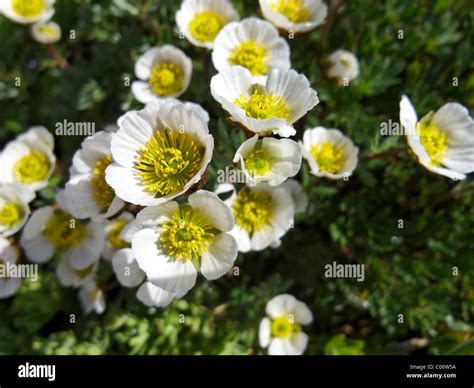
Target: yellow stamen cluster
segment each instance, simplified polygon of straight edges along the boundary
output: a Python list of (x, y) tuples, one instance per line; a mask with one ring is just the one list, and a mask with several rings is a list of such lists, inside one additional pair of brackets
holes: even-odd
[(45, 8), (45, 0), (12, 0), (11, 6), (13, 11), (17, 14), (23, 17), (28, 18), (34, 18), (40, 15), (44, 12)]
[(311, 148), (310, 152), (317, 164), (320, 171), (335, 174), (340, 173), (344, 165), (346, 160), (346, 156), (345, 152), (343, 148), (330, 142), (324, 142), (320, 143), (314, 144)]
[(236, 200), (232, 205), (232, 209), (235, 219), (235, 223), (251, 234), (260, 230), (267, 226), (271, 221), (273, 213), (273, 201), (271, 196), (269, 193), (261, 191), (253, 191), (248, 188), (245, 188), (239, 192)]
[(81, 270), (72, 268), (72, 272), (78, 277), (82, 279), (83, 279), (90, 275), (92, 272), (94, 268), (94, 264), (91, 265)]
[(261, 176), (267, 173), (270, 169), (272, 165), (273, 159), (267, 150), (260, 148), (261, 149), (256, 149), (244, 158), (245, 166), (248, 172), (253, 176)]
[(12, 202), (8, 202), (0, 206), (0, 225), (9, 229), (13, 227), (22, 220), (25, 214), (23, 207), (20, 205)]
[(13, 167), (13, 173), (15, 178), (19, 183), (26, 184), (30, 184), (39, 182), (47, 179), (51, 166), (48, 157), (42, 152), (38, 150), (35, 150), (22, 157), (17, 161)]
[(273, 337), (280, 338), (287, 338), (296, 332), (300, 330), (299, 326), (292, 321), (289, 316), (284, 316), (278, 317), (272, 321), (271, 330)]
[(213, 227), (201, 213), (195, 210), (190, 205), (180, 205), (179, 210), (169, 218), (171, 219), (163, 224), (163, 230), (159, 239), (162, 249), (170, 256), (181, 261), (187, 261), (200, 259), (202, 255), (208, 248), (213, 238), (220, 232)]
[(309, 21), (310, 14), (308, 10), (304, 5), (302, 0), (277, 0), (273, 2), (271, 6), (274, 11), (279, 13), (285, 16), (290, 22), (295, 23), (303, 23)]
[(215, 38), (219, 32), (227, 22), (225, 18), (218, 13), (214, 11), (207, 10), (202, 12), (196, 13), (192, 19), (189, 24), (189, 29), (192, 36), (197, 40), (201, 42), (212, 42)]
[(274, 96), (273, 91), (267, 94), (259, 87), (254, 87), (252, 93), (249, 97), (242, 95), (234, 101), (237, 106), (245, 110), (247, 118), (248, 117), (260, 120), (274, 118), (280, 118), (287, 119), (291, 113), (287, 103), (285, 101), (282, 96)]
[(91, 184), (92, 190), (92, 196), (97, 205), (102, 208), (108, 208), (111, 204), (115, 197), (115, 193), (113, 189), (107, 183), (105, 179), (105, 171), (108, 166), (112, 163), (112, 156), (106, 156), (101, 159), (97, 161), (96, 165), (92, 172)]
[(185, 74), (182, 67), (172, 62), (161, 62), (153, 67), (149, 81), (152, 90), (159, 96), (169, 96), (178, 93), (183, 87)]
[(131, 245), (125, 241), (121, 238), (121, 234), (124, 228), (128, 221), (121, 219), (117, 219), (119, 220), (114, 221), (107, 233), (107, 239), (110, 244), (113, 248), (117, 250), (129, 247)]
[(264, 45), (253, 40), (248, 40), (242, 42), (231, 51), (229, 58), (229, 63), (232, 65), (239, 65), (246, 68), (254, 75), (265, 75), (268, 71), (268, 52)]
[(430, 158), (430, 165), (435, 166), (440, 166), (442, 163), (448, 152), (448, 147), (449, 141), (446, 132), (442, 131), (439, 127), (431, 123), (431, 115), (424, 118), (417, 124), (416, 131), (420, 139), (422, 145)]
[(158, 130), (150, 139), (146, 145), (139, 151), (136, 161), (135, 168), (146, 190), (156, 196), (163, 196), (180, 191), (200, 170), (201, 164), (205, 149), (197, 139), (190, 135), (180, 130), (179, 131), (167, 129), (162, 131)]
[(53, 27), (46, 25), (44, 25), (39, 28), (39, 32), (44, 35), (46, 35), (50, 37), (55, 37), (57, 36), (57, 32)]
[(70, 215), (60, 210), (55, 210), (51, 217), (44, 228), (43, 233), (46, 238), (58, 251), (62, 252), (67, 251), (83, 243), (87, 235), (86, 225), (80, 221), (73, 220)]

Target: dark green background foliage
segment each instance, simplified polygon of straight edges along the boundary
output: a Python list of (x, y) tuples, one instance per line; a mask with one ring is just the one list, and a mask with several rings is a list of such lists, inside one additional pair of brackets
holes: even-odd
[[(39, 283), (25, 282), (15, 297), (0, 303), (0, 353), (93, 354), (262, 354), (257, 344), (257, 329), (269, 297), (288, 291), (309, 304), (316, 318), (307, 331), (311, 337), (307, 354), (370, 354), (403, 353), (415, 351), (410, 338), (428, 338), (429, 346), (416, 351), (434, 354), (459, 353), (474, 354), (473, 328), (474, 300), (473, 178), (458, 182), (426, 172), (405, 149), (401, 153), (361, 160), (355, 174), (348, 182), (319, 179), (309, 175), (306, 165), (298, 176), (310, 196), (310, 207), (283, 240), (282, 248), (238, 256), (240, 275), (211, 282), (202, 279), (186, 297), (163, 309), (148, 309), (135, 299), (134, 291), (115, 286), (113, 272), (104, 264), (99, 280), (107, 289), (107, 310), (103, 316), (82, 316), (74, 290), (59, 288), (53, 272), (54, 262), (43, 266)], [(474, 11), (471, 0), (369, 1), (353, 0), (337, 15), (330, 31), (324, 26), (290, 41), (293, 68), (309, 77), (322, 102), (296, 125), (300, 139), (304, 128), (322, 125), (343, 130), (360, 148), (362, 157), (405, 146), (403, 137), (380, 137), (380, 122), (397, 121), (400, 96), (408, 93), (421, 116), (449, 101), (459, 101), (471, 111), (474, 103)], [(228, 165), (245, 135), (226, 120), (220, 106), (211, 98), (204, 65), (210, 58), (177, 35), (174, 16), (180, 1), (74, 1), (57, 1), (55, 20), (62, 26), (64, 38), (55, 46), (71, 65), (60, 71), (43, 46), (31, 40), (28, 29), (2, 17), (0, 23), (0, 141), (4, 143), (32, 124), (42, 124), (52, 129), (57, 121), (95, 121), (97, 130), (114, 121), (127, 110), (140, 108), (123, 79), (134, 79), (134, 61), (150, 46), (170, 43), (181, 47), (194, 61), (193, 83), (181, 99), (199, 102), (211, 113), (210, 129), (217, 142), (206, 188), (215, 188), (217, 170)], [(351, 50), (360, 58), (361, 74), (349, 87), (337, 87), (324, 76), (324, 57), (339, 48)], [(52, 203), (54, 187), (64, 183), (72, 155), (83, 139), (79, 137), (58, 137), (56, 151), (60, 161), (57, 176), (34, 204)], [(324, 278), (324, 265), (334, 260), (340, 263), (361, 263), (366, 265), (366, 280)], [(258, 14), (256, 0), (233, 1), (242, 17)], [(14, 77), (21, 77), (22, 85), (15, 88)], [(70, 314), (76, 314), (76, 324), (69, 324)], [(69, 39), (69, 30), (75, 30), (76, 40)], [(453, 276), (453, 266), (459, 267), (460, 276)], [(404, 315), (404, 324), (397, 323), (398, 314)], [(398, 220), (403, 220), (404, 229), (398, 229)], [(453, 86), (453, 76), (458, 78), (459, 86)], [(399, 30), (403, 30), (403, 39), (398, 39)], [(210, 63), (210, 76), (215, 72)]]

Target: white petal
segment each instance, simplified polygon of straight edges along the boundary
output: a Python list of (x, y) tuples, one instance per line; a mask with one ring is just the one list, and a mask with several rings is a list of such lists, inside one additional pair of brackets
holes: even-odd
[(201, 261), (201, 273), (209, 280), (214, 280), (224, 275), (232, 268), (237, 256), (237, 243), (234, 238), (234, 237), (226, 233), (220, 233), (215, 239), (207, 251), (203, 253)]
[(133, 254), (132, 250), (127, 248), (117, 251), (112, 259), (112, 266), (117, 278), (121, 285), (128, 287), (135, 287), (142, 283), (145, 278), (145, 274), (139, 267), (137, 263)]
[(271, 323), (270, 319), (266, 318), (263, 318), (261, 322), (259, 327), (259, 331), (258, 334), (260, 347), (265, 348), (269, 346), (271, 339)]
[(200, 190), (189, 196), (188, 201), (192, 208), (201, 212), (211, 224), (221, 231), (226, 232), (231, 230), (234, 225), (234, 217), (228, 206), (214, 193), (204, 190)]
[(148, 306), (161, 307), (165, 307), (169, 305), (172, 301), (174, 299), (174, 295), (154, 285), (150, 282), (144, 282), (139, 288), (137, 292), (137, 298), (143, 303)]

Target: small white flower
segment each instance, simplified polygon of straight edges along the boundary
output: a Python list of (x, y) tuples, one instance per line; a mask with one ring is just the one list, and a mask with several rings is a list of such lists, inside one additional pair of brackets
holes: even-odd
[(122, 234), (127, 225), (131, 223), (135, 219), (134, 215), (128, 212), (124, 212), (119, 216), (112, 220), (108, 221), (105, 227), (105, 235), (106, 233), (104, 249), (102, 255), (106, 261), (110, 261), (117, 251), (126, 248), (130, 247), (129, 242), (125, 241)]
[(467, 109), (458, 103), (448, 103), (444, 105), (434, 113), (430, 112), (418, 121), (417, 114), (409, 99), (403, 95), (400, 104), (400, 121), (405, 129), (409, 146), (417, 156), (419, 162), (430, 171), (457, 180), (466, 179), (466, 174), (474, 172), (474, 122)]
[(127, 113), (121, 122), (119, 130), (113, 135), (111, 149), (114, 161), (106, 170), (106, 180), (109, 185), (114, 188), (117, 195), (125, 201), (144, 206), (155, 206), (166, 202), (184, 193), (200, 180), (212, 156), (214, 141), (205, 122), (195, 110), (180, 104), (169, 102), (157, 109), (146, 109)]
[(182, 204), (172, 201), (160, 206), (146, 208), (137, 215), (137, 219), (144, 225), (144, 229), (135, 234), (132, 240), (132, 247), (133, 253), (140, 267), (145, 273), (149, 281), (155, 285), (179, 297), (187, 293), (195, 284), (198, 270), (209, 280), (214, 280), (222, 276), (231, 269), (237, 256), (237, 244), (234, 238), (228, 233), (234, 226), (234, 220), (230, 209), (218, 198), (216, 194), (201, 190), (189, 196), (188, 203)]
[(228, 184), (219, 186), (215, 193), (223, 193), (227, 191), (233, 191), (232, 195), (225, 201), (232, 211), (235, 219), (235, 227), (231, 230), (230, 234), (234, 236), (238, 244), (238, 248), (239, 252), (260, 251), (270, 246), (277, 241), (292, 227), (294, 218), (295, 210), (294, 204), (290, 193), (283, 185), (277, 186), (271, 186), (266, 183), (261, 183), (255, 186), (246, 187), (242, 189), (237, 193), (233, 185)]
[(254, 77), (261, 77), (267, 75), (273, 68), (288, 69), (291, 67), (290, 58), (290, 50), (286, 41), (280, 37), (276, 28), (267, 22), (257, 18), (251, 17), (238, 22), (232, 22), (226, 25), (217, 36), (214, 43), (214, 49), (212, 53), (212, 58), (215, 68), (220, 72), (232, 66), (241, 66), (247, 68)]
[(137, 100), (143, 103), (147, 103), (156, 99), (162, 98), (177, 97), (184, 93), (189, 85), (192, 73), (192, 61), (183, 51), (178, 48), (171, 45), (163, 45), (165, 46), (152, 48), (145, 52), (138, 60), (135, 65), (135, 74), (142, 81), (136, 81), (132, 83), (131, 88), (134, 95)]
[(112, 157), (110, 147), (112, 133), (102, 131), (86, 138), (83, 142), (80, 150), (75, 153), (73, 159), (73, 165), (70, 172), (71, 177), (65, 187), (64, 193), (67, 203), (68, 209), (73, 216), (79, 219), (92, 218), (107, 218), (113, 216), (124, 207), (124, 201), (117, 197), (112, 187), (108, 185), (105, 179), (105, 172), (107, 168), (112, 162)]
[(264, 17), (278, 28), (288, 31), (293, 31), (297, 33), (309, 31), (324, 23), (328, 10), (326, 4), (319, 0), (259, 0), (261, 9)]
[(306, 159), (310, 167), (312, 174), (321, 177), (326, 177), (332, 179), (341, 179), (350, 176), (356, 167), (358, 160), (358, 147), (354, 146), (352, 140), (337, 129), (327, 129), (323, 127), (318, 127), (305, 130), (302, 143), (300, 142), (304, 158)]
[(228, 69), (214, 76), (211, 81), (211, 91), (212, 95), (230, 115), (231, 120), (241, 124), (249, 130), (262, 136), (269, 135), (273, 133), (285, 137), (293, 136), (296, 132), (292, 124), (301, 118), (319, 102), (316, 91), (311, 86), (306, 77), (293, 70), (287, 70), (275, 69), (271, 70), (264, 85), (253, 83), (251, 74), (248, 70), (239, 66)]
[(268, 137), (259, 140), (257, 134), (255, 136), (247, 140), (240, 146), (235, 155), (233, 162), (239, 163), (242, 170), (248, 179), (248, 184), (254, 184), (262, 182), (267, 182), (273, 186), (277, 186), (287, 179), (296, 175), (301, 167), (302, 155), (298, 143), (288, 139), (276, 139)]
[(79, 292), (79, 298), (80, 302), (85, 314), (88, 314), (93, 311), (98, 314), (102, 314), (105, 310), (106, 307), (104, 295), (103, 291), (100, 289), (94, 281), (92, 281), (85, 284)]
[[(6, 238), (0, 237), (0, 267), (2, 275), (6, 270), (7, 266), (13, 264), (17, 264), (20, 254), (19, 249), (15, 246), (10, 243)], [(7, 298), (15, 294), (17, 290), (21, 284), (21, 277), (16, 277), (0, 276), (0, 299)]]
[(93, 263), (89, 265), (82, 269), (77, 269), (73, 267), (68, 259), (62, 258), (56, 268), (56, 274), (58, 278), (61, 285), (65, 287), (80, 287), (91, 281), (95, 278), (98, 268), (98, 262)]
[(340, 84), (344, 84), (356, 78), (359, 74), (359, 63), (356, 56), (352, 53), (346, 50), (339, 49), (333, 53), (328, 57), (329, 66), (328, 71), (328, 77), (336, 79)]
[(259, 343), (262, 348), (268, 348), (268, 355), (301, 355), (305, 351), (308, 341), (308, 337), (302, 330), (301, 326), (309, 325), (313, 319), (313, 315), (306, 304), (297, 300), (294, 296), (287, 294), (282, 294), (275, 297), (269, 301), (266, 307), (266, 311), (267, 317), (261, 321), (259, 329)]
[(56, 159), (53, 153), (54, 143), (54, 139), (51, 133), (45, 127), (32, 127), (26, 132), (7, 144), (0, 156), (0, 181), (4, 183), (17, 183), (31, 190), (36, 191), (46, 187), (55, 167)]
[(0, 0), (0, 14), (2, 13), (10, 19), (18, 23), (25, 24), (35, 23), (36, 22), (49, 20), (55, 12), (54, 7), (55, 0)]
[(52, 44), (58, 42), (61, 38), (61, 27), (56, 23), (52, 21), (47, 21), (49, 22), (44, 22), (36, 23), (31, 26), (31, 32), (34, 39), (40, 43), (45, 44)]
[(288, 190), (292, 197), (295, 205), (295, 213), (304, 213), (308, 205), (308, 197), (301, 184), (295, 179), (289, 179), (282, 184), (283, 188), (284, 187)]
[(223, 27), (229, 22), (239, 20), (239, 15), (228, 0), (184, 0), (180, 8), (176, 14), (176, 22), (180, 31), (190, 42), (196, 46), (211, 49), (213, 48), (214, 40)]
[(30, 209), (28, 204), (35, 198), (35, 193), (16, 184), (0, 184), (0, 236), (7, 237), (17, 233), (22, 227), (24, 225), (30, 214)]
[(62, 258), (69, 260), (70, 265), (77, 269), (84, 269), (98, 261), (104, 246), (105, 235), (104, 234), (104, 225), (100, 222), (87, 222), (74, 219), (72, 215), (68, 212), (65, 202), (63, 192), (59, 192), (56, 197), (59, 207), (55, 208), (48, 206), (39, 209), (34, 212), (28, 221), (23, 231), (21, 238), (21, 245), (24, 249), (26, 255), (29, 260), (35, 263), (44, 263), (50, 260), (56, 252)]

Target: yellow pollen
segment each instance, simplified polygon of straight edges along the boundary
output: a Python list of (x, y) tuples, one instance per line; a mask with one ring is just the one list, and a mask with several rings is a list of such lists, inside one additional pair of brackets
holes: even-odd
[(48, 157), (42, 152), (38, 150), (35, 150), (20, 158), (15, 164), (13, 168), (13, 172), (15, 179), (19, 182), (23, 184), (30, 184), (39, 182), (47, 179), (51, 166)]
[(33, 18), (37, 17), (43, 13), (46, 7), (44, 0), (12, 0), (11, 6), (13, 11), (17, 14), (23, 17), (28, 18)]
[(121, 234), (124, 228), (128, 221), (122, 219), (118, 219), (113, 223), (108, 231), (107, 235), (107, 239), (110, 244), (113, 248), (117, 250), (129, 247), (131, 245), (125, 241), (121, 238)]
[(180, 261), (199, 260), (203, 254), (208, 248), (213, 239), (220, 231), (213, 227), (201, 213), (195, 210), (189, 205), (180, 205), (179, 210), (170, 217), (170, 220), (163, 224), (163, 230), (159, 239), (160, 244), (163, 250), (170, 256)]
[(250, 234), (257, 232), (267, 226), (271, 222), (273, 211), (273, 201), (271, 195), (262, 191), (253, 191), (248, 188), (245, 188), (239, 192), (236, 201), (232, 204), (232, 208), (236, 223)]
[(108, 166), (112, 163), (112, 157), (108, 155), (97, 161), (95, 168), (92, 171), (91, 185), (92, 189), (92, 196), (97, 205), (102, 208), (108, 208), (111, 204), (115, 197), (115, 193), (113, 189), (108, 185), (105, 179), (105, 171)]
[(261, 149), (256, 149), (250, 153), (247, 157), (244, 158), (245, 166), (248, 172), (253, 176), (261, 176), (267, 173), (270, 169), (272, 165), (273, 159), (268, 151), (260, 148)]
[(165, 130), (159, 130), (152, 136), (148, 142), (138, 153), (135, 166), (138, 175), (141, 179), (146, 191), (158, 197), (165, 196), (179, 191), (199, 172), (205, 149), (197, 139), (188, 134), (181, 131), (167, 129)]
[(287, 119), (290, 114), (290, 110), (287, 104), (281, 96), (274, 96), (272, 91), (268, 95), (259, 87), (254, 87), (252, 93), (249, 97), (242, 95), (234, 101), (237, 106), (245, 110), (247, 117), (262, 120), (264, 119), (277, 118)]
[(97, 297), (99, 293), (99, 290), (95, 289), (88, 292), (88, 294), (89, 298), (93, 300), (95, 300)]
[(53, 27), (46, 25), (44, 25), (39, 28), (39, 32), (50, 37), (54, 37), (57, 36), (57, 32)]
[(268, 71), (268, 52), (264, 45), (253, 40), (248, 40), (242, 42), (231, 51), (229, 58), (229, 63), (232, 65), (239, 65), (245, 67), (254, 75), (265, 75)]
[(425, 117), (417, 123), (416, 131), (420, 139), (422, 145), (430, 158), (430, 165), (435, 166), (440, 166), (447, 154), (448, 150), (448, 143), (449, 145), (447, 134), (438, 127), (431, 123), (432, 114)]
[(314, 144), (311, 148), (310, 152), (314, 159), (320, 171), (335, 174), (339, 173), (344, 166), (346, 159), (345, 152), (343, 148), (334, 144), (330, 142), (324, 142), (320, 143)]
[(12, 228), (22, 220), (25, 214), (25, 213), (21, 205), (12, 202), (8, 202), (0, 206), (0, 225), (8, 229)]
[(72, 268), (72, 272), (78, 277), (82, 279), (86, 277), (91, 274), (94, 268), (94, 264), (93, 264), (84, 269), (80, 270)]
[(272, 3), (271, 7), (274, 11), (279, 13), (285, 16), (290, 22), (295, 23), (303, 23), (309, 21), (310, 14), (308, 10), (304, 5), (302, 0), (277, 0)]
[(153, 91), (159, 96), (168, 96), (180, 92), (183, 87), (184, 81), (184, 71), (181, 67), (174, 63), (168, 62), (163, 62), (156, 65), (152, 70), (149, 82)]
[(288, 316), (281, 316), (273, 320), (271, 326), (271, 330), (273, 337), (280, 338), (288, 338), (294, 333), (300, 330), (299, 325), (295, 324)]
[(47, 240), (60, 252), (67, 251), (83, 243), (87, 235), (86, 227), (84, 223), (80, 221), (72, 219), (70, 215), (60, 210), (55, 210), (51, 217), (44, 228), (43, 233)]
[(189, 29), (193, 37), (197, 40), (201, 42), (210, 42), (214, 41), (215, 37), (227, 22), (225, 18), (218, 13), (213, 11), (204, 11), (195, 14), (193, 19), (189, 22)]

